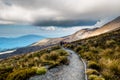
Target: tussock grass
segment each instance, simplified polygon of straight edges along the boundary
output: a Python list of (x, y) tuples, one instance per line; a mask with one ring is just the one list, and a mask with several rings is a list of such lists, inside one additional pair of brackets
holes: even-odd
[(47, 70), (46, 69), (44, 66), (55, 67), (57, 65), (67, 64), (68, 62), (68, 58), (67, 60), (68, 53), (65, 51), (61, 49), (59, 48), (61, 47), (56, 46), (54, 47), (50, 47), (52, 48), (42, 50), (35, 52), (30, 53), (22, 55), (10, 57), (10, 58), (0, 61), (0, 80), (24, 80), (34, 75), (39, 74), (37, 75), (45, 74)]
[[(107, 33), (97, 36), (91, 37), (86, 39), (80, 40), (67, 44), (63, 45), (66, 47), (74, 50), (75, 51), (83, 58), (87, 61), (87, 65), (88, 69), (87, 72), (89, 79), (90, 80), (120, 80), (120, 29), (112, 32)], [(99, 76), (95, 73), (99, 72)], [(99, 78), (100, 75), (103, 78)]]
[(93, 69), (87, 69), (86, 72), (87, 75), (94, 75), (92, 74), (96, 75), (99, 75), (99, 72), (97, 70)]

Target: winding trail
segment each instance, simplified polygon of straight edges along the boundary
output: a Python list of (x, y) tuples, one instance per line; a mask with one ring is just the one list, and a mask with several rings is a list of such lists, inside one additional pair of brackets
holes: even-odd
[(85, 80), (85, 72), (84, 65), (82, 61), (77, 54), (73, 51), (68, 49), (63, 49), (65, 50), (71, 55), (69, 57), (70, 61), (69, 65), (58, 66), (58, 67), (48, 70), (48, 71), (45, 75), (41, 75), (35, 76), (30, 78), (29, 80)]

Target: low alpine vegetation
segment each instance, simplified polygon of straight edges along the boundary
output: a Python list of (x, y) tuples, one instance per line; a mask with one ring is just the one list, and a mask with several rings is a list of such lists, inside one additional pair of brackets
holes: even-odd
[(86, 39), (80, 40), (67, 44), (64, 45), (65, 47), (70, 48), (72, 49), (80, 55), (80, 57), (84, 58), (85, 59), (87, 64), (87, 68), (88, 68), (86, 72), (88, 75), (88, 79), (91, 80), (120, 80), (120, 29), (112, 32), (111, 32), (103, 34), (98, 36), (92, 37)]
[(0, 62), (0, 80), (23, 80), (27, 79), (32, 76), (37, 75), (45, 74), (47, 72), (47, 68), (46, 70), (45, 66), (54, 67), (58, 65), (67, 64), (68, 62), (68, 58), (67, 60), (68, 53), (62, 49), (61, 50), (59, 46), (54, 46), (56, 47), (53, 47), (42, 50), (30, 53), (29, 53), (22, 55), (14, 56), (7, 59), (5, 59), (1, 61)]

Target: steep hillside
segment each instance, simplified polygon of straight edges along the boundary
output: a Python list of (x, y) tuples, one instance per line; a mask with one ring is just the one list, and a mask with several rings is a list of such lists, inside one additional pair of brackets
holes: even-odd
[(91, 80), (120, 80), (120, 29), (117, 29), (117, 30), (96, 36), (85, 39), (80, 40), (72, 42), (72, 43), (67, 44), (63, 45), (68, 48), (70, 48), (78, 53), (81, 57), (85, 59), (87, 63), (87, 69), (86, 73), (88, 74), (88, 79)]
[(64, 40), (66, 41), (70, 41), (68, 42), (75, 41), (81, 39), (82, 39), (94, 36), (102, 34), (108, 32), (115, 30), (120, 28), (120, 17), (117, 18), (110, 22), (106, 24), (99, 28), (89, 29), (84, 29), (79, 31), (72, 35), (68, 36), (69, 39)]
[(96, 30), (91, 33), (91, 36), (98, 35), (102, 33), (108, 32), (114, 30), (119, 29), (120, 27), (120, 17), (117, 17), (117, 18), (110, 22), (106, 24), (100, 28)]

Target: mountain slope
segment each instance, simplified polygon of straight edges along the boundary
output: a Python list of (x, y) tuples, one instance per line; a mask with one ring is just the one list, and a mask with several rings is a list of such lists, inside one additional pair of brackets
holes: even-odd
[[(94, 35), (99, 35), (99, 34), (111, 31), (116, 29), (120, 28), (120, 17), (117, 17), (117, 18), (110, 22), (106, 24), (100, 28), (92, 32), (94, 33), (90, 34), (93, 36)], [(100, 32), (101, 32), (101, 33), (100, 33)]]
[(85, 29), (81, 30), (70, 36), (68, 36), (69, 38), (69, 40), (65, 40), (71, 42), (72, 41), (76, 41), (77, 40), (86, 38), (98, 35), (108, 32), (115, 30), (120, 28), (120, 17), (117, 18), (110, 22), (106, 24), (99, 28), (89, 29)]
[(119, 58), (120, 54), (120, 29), (115, 30), (110, 32), (95, 36), (84, 39), (83, 39), (76, 41), (73, 42), (68, 44), (68, 43), (64, 45), (64, 46), (73, 50), (78, 53), (81, 57), (85, 59), (87, 63), (87, 68), (88, 68), (86, 72), (88, 75), (88, 80), (120, 80), (120, 56)]
[[(75, 41), (80, 39), (84, 39), (90, 37), (102, 34), (108, 32), (115, 30), (120, 28), (120, 17), (117, 18), (110, 22), (106, 24), (99, 28), (89, 29), (84, 29), (80, 30), (75, 33), (71, 35), (59, 38), (46, 39), (38, 42), (34, 44), (33, 45), (33, 46), (37, 46), (46, 45), (56, 44), (62, 41), (66, 42), (70, 42)], [(45, 43), (42, 43), (43, 42)]]

